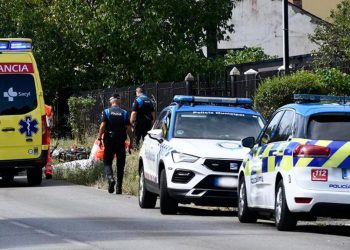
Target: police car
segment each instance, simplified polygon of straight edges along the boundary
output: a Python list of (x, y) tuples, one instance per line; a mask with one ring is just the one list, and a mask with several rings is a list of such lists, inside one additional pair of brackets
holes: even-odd
[(224, 205), (233, 206), (236, 198), (237, 178), (238, 169), (242, 162), (244, 156), (249, 152), (249, 148), (243, 148), (240, 141), (247, 136), (257, 136), (265, 124), (260, 114), (250, 108), (252, 101), (246, 98), (214, 98), (190, 96), (175, 96), (172, 104), (164, 109), (160, 114), (152, 129), (145, 138), (140, 154), (139, 163), (139, 204), (141, 208), (154, 208), (159, 194), (160, 198), (160, 210), (162, 214), (176, 214), (179, 203), (194, 203), (200, 205)]
[(294, 96), (296, 103), (287, 105), (280, 108), (273, 114), (271, 119), (257, 139), (250, 137), (242, 140), (243, 146), (251, 148), (250, 152), (240, 168), (239, 172), (238, 207), (238, 218), (242, 223), (254, 222), (261, 216), (274, 216), (275, 224), (278, 230), (292, 230), (296, 225), (298, 220), (316, 220), (319, 216), (350, 218), (350, 107), (348, 103), (350, 97), (343, 97), (299, 94)]
[(0, 174), (3, 181), (9, 181), (13, 180), (14, 176), (23, 171), (27, 171), (27, 178), (30, 185), (39, 185), (42, 180), (42, 167), (46, 165), (49, 145), (46, 135), (47, 131), (43, 92), (38, 69), (32, 53), (32, 41), (29, 39), (6, 39), (0, 38)]

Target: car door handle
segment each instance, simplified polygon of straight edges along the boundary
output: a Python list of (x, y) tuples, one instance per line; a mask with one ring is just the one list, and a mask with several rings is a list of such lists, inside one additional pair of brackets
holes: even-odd
[(14, 132), (15, 130), (15, 128), (3, 128), (2, 131), (5, 132)]

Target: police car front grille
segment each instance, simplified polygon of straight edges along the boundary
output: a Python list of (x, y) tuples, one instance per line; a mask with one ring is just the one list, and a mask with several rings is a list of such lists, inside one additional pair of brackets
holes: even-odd
[(239, 168), (242, 162), (243, 161), (235, 160), (223, 160), (211, 159), (207, 159), (203, 162), (205, 166), (213, 171), (217, 172), (221, 172), (238, 173)]

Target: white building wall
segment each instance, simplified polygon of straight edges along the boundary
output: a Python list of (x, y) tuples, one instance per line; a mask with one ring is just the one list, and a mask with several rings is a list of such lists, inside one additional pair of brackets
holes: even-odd
[[(282, 0), (241, 0), (233, 10), (233, 17), (231, 21), (235, 26), (235, 32), (229, 35), (230, 41), (220, 41), (218, 45), (218, 49), (228, 49), (248, 47), (262, 47), (266, 54), (272, 55), (283, 56), (283, 35), (282, 4)], [(317, 25), (320, 20), (289, 4), (289, 30), (290, 56), (308, 54), (317, 49), (317, 45), (313, 43), (308, 39), (308, 35), (313, 33)]]

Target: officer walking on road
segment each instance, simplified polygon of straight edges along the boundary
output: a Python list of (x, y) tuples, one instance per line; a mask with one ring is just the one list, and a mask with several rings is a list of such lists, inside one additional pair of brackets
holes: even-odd
[(137, 148), (141, 139), (143, 140), (147, 133), (152, 127), (155, 121), (156, 116), (153, 103), (149, 97), (145, 95), (142, 87), (138, 87), (136, 90), (136, 96), (135, 100), (133, 104), (130, 122), (133, 125), (136, 139), (135, 142)]
[[(108, 189), (109, 193), (113, 193), (115, 188), (115, 178), (114, 180), (112, 165), (115, 154), (117, 158), (117, 185), (116, 194), (122, 194), (122, 188), (126, 155), (125, 145), (125, 141), (128, 135), (131, 143), (133, 139), (132, 131), (127, 111), (120, 108), (121, 98), (119, 94), (115, 94), (109, 99), (111, 106), (110, 108), (106, 109), (102, 112), (102, 122), (100, 126), (98, 139), (101, 143), (103, 137), (104, 151), (104, 163), (105, 171), (108, 181), (109, 187)], [(132, 143), (129, 144), (129, 149), (132, 149)]]

